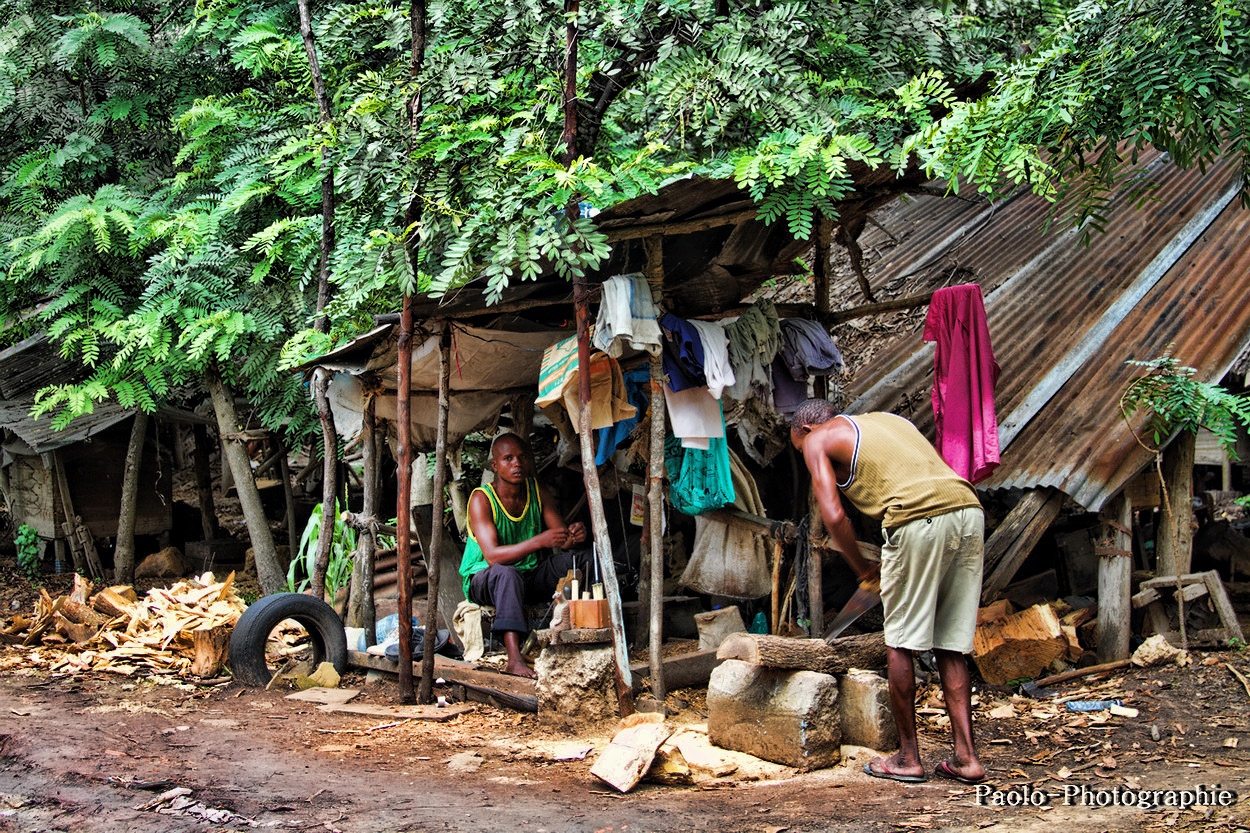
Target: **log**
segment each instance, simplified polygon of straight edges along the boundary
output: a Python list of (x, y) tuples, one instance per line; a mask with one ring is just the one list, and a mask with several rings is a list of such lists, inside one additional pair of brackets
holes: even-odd
[(216, 677), (227, 661), (229, 640), (233, 629), (232, 624), (208, 629), (192, 631), (192, 639), (195, 656), (189, 672), (194, 676), (206, 679)]
[(1001, 686), (1016, 679), (1034, 678), (1058, 659), (1064, 658), (1069, 649), (1069, 643), (1053, 608), (1047, 605), (1036, 605), (1004, 619), (979, 625), (974, 638), (973, 657), (984, 681)]
[(133, 588), (127, 585), (119, 585), (106, 588), (91, 598), (91, 606), (100, 613), (111, 618), (121, 616), (131, 616), (134, 611), (134, 607), (138, 600)]
[(1132, 506), (1125, 494), (1121, 492), (1102, 510), (1106, 535), (1113, 548), (1122, 551), (1125, 555), (1104, 554), (1099, 556), (1098, 577), (1098, 602), (1100, 614), (1096, 640), (1098, 658), (1105, 662), (1128, 658), (1130, 652), (1131, 606), (1136, 606), (1131, 594), (1132, 557), (1131, 552), (1131, 534)]
[(766, 667), (813, 671), (830, 674), (844, 673), (851, 668), (873, 669), (883, 667), (886, 661), (886, 649), (883, 634), (877, 633), (846, 637), (827, 643), (822, 639), (806, 639), (739, 633), (728, 636), (717, 651), (717, 659), (735, 659)]

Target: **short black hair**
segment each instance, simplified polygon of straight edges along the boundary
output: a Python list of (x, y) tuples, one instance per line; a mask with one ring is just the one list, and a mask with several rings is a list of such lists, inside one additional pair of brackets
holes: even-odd
[(809, 399), (801, 402), (791, 417), (791, 428), (800, 429), (805, 426), (819, 425), (829, 421), (838, 415), (839, 411), (833, 404), (823, 399)]
[(491, 443), (490, 452), (491, 457), (493, 458), (495, 449), (497, 444), (504, 440), (510, 440), (516, 442), (526, 454), (530, 453), (530, 448), (528, 442), (523, 438), (517, 434), (512, 432), (506, 432), (495, 437)]

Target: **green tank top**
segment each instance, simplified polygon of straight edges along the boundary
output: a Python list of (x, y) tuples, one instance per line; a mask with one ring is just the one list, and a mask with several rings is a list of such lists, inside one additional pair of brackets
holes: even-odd
[[(497, 531), (497, 540), (500, 545), (511, 545), (533, 538), (544, 530), (541, 497), (536, 478), (526, 478), (526, 503), (519, 516), (511, 516), (503, 506), (491, 484), (475, 489), (473, 493), (482, 492), (490, 502), (493, 520)], [(471, 524), (459, 571), (467, 599), (471, 577), (489, 566), (473, 532)], [(532, 571), (538, 564), (538, 552), (531, 553), (512, 565), (522, 572)]]

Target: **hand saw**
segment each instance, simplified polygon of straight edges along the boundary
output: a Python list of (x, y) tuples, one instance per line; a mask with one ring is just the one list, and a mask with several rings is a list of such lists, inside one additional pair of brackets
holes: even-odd
[(831, 642), (862, 615), (881, 602), (879, 581), (867, 581), (862, 583), (828, 627), (824, 636), (825, 642)]

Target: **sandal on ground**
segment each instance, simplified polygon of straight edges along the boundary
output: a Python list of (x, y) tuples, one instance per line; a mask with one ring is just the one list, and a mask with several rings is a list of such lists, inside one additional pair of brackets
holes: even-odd
[(882, 759), (880, 769), (874, 769), (871, 761), (864, 765), (863, 770), (867, 775), (876, 778), (898, 781), (904, 783), (922, 783), (928, 781), (927, 776), (923, 775), (915, 775), (896, 773), (889, 770), (886, 766), (885, 760)]
[(942, 761), (936, 766), (934, 771), (937, 776), (966, 785), (971, 786), (982, 784), (988, 779), (988, 775), (982, 775), (977, 778), (972, 778), (961, 775), (951, 767), (948, 761)]

